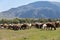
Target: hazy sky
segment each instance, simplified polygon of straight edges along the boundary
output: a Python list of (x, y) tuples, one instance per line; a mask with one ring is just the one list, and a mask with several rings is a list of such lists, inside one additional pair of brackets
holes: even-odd
[[(40, 1), (42, 1), (40, 0), (0, 0), (0, 12), (3, 11), (8, 10), (8, 9), (20, 6), (28, 4), (33, 2)], [(57, 2), (55, 1), (60, 2), (59, 0), (42, 0), (43, 1), (52, 1), (55, 2), (53, 1)]]

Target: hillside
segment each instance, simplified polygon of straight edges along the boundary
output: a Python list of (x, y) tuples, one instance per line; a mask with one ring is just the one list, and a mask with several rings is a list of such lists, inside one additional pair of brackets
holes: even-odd
[(12, 8), (7, 11), (1, 12), (0, 13), (0, 18), (16, 18), (14, 17), (23, 18), (42, 18), (40, 17), (49, 18), (59, 18), (60, 16), (60, 4), (59, 6), (60, 3), (58, 2), (53, 2), (43, 1), (40, 1), (32, 3), (26, 5), (20, 6), (16, 8)]

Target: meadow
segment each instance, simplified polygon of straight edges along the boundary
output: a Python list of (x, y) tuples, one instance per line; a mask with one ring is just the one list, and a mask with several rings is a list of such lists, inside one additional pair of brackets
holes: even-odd
[(13, 31), (15, 30), (4, 29), (0, 29), (0, 40), (60, 40), (60, 28), (57, 28), (57, 30), (44, 30), (33, 28), (30, 29), (22, 30)]

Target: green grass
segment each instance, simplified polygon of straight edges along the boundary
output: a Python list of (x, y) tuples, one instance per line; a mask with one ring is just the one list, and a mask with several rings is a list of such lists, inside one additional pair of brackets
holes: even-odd
[(42, 30), (34, 28), (31, 29), (21, 30), (19, 30), (17, 31), (5, 29), (0, 29), (0, 40), (60, 40), (60, 28), (59, 28), (56, 30), (51, 30), (53, 31), (49, 30)]

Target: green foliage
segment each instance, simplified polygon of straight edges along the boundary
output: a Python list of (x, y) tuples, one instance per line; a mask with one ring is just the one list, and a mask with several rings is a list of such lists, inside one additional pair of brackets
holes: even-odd
[(5, 24), (3, 23), (8, 23), (8, 20), (4, 19), (2, 19), (1, 21), (0, 19), (0, 23)]
[(30, 19), (28, 18), (26, 18), (25, 21), (25, 23), (30, 23)]
[(43, 18), (38, 19), (39, 22), (47, 22), (47, 19)]
[(16, 24), (20, 22), (18, 18), (16, 18), (12, 20), (13, 21), (11, 22)]
[(33, 18), (32, 19), (28, 18), (22, 19), (23, 18), (19, 19), (21, 18), (15, 18), (13, 19), (2, 19), (1, 18), (0, 23), (4, 24), (5, 23), (10, 23), (8, 24), (12, 23), (16, 23), (14, 24), (19, 23), (30, 23), (41, 22), (50, 22), (55, 21), (53, 22), (57, 21), (60, 21), (60, 19), (56, 18), (54, 19), (48, 18), (50, 19), (42, 18), (37, 19)]

